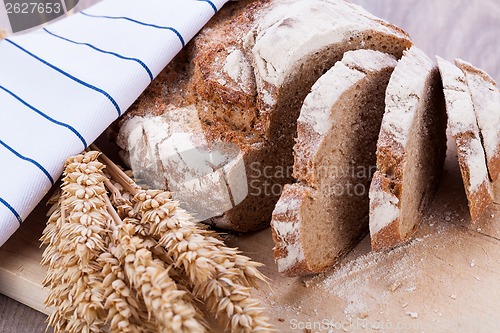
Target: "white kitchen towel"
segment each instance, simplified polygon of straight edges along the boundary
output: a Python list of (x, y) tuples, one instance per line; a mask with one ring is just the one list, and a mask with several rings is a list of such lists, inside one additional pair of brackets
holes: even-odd
[(155, 77), (224, 4), (228, 0), (105, 0), (88, 9), (28, 34), (9, 37), (0, 43), (0, 247), (9, 238), (44, 196), (62, 173), (65, 160), (70, 156), (80, 153), (91, 143), (118, 117), (124, 113)]

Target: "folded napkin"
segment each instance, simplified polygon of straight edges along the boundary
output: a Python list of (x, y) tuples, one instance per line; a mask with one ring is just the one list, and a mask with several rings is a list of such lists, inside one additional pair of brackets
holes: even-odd
[(113, 121), (123, 114), (159, 73), (185, 45), (228, 0), (106, 0), (88, 9), (28, 34), (10, 37), (0, 43), (0, 247), (9, 238), (54, 184), (62, 172), (65, 160), (70, 156), (80, 153), (102, 133)]

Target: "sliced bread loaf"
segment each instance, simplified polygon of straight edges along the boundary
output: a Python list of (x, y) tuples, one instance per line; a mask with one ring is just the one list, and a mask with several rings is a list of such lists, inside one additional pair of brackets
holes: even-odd
[[(254, 230), (268, 225), (274, 207), (284, 185), (293, 180), (290, 171), (293, 161), (292, 149), (296, 132), (296, 122), (303, 101), (314, 82), (349, 50), (364, 48), (379, 50), (400, 57), (405, 49), (411, 46), (408, 36), (401, 30), (369, 14), (360, 7), (343, 0), (294, 0), (248, 1), (227, 4), (181, 55), (160, 76), (129, 112), (122, 124), (137, 116), (160, 115), (173, 109), (192, 105), (197, 109), (208, 145), (222, 141), (237, 145), (241, 151), (246, 168), (248, 181), (248, 196), (233, 208), (206, 221), (222, 228), (240, 231)], [(126, 139), (117, 141), (125, 151), (125, 155), (135, 144)], [(155, 150), (156, 138), (148, 136), (145, 141)], [(119, 138), (127, 138), (127, 132), (123, 130)]]
[(375, 166), (376, 144), (385, 107), (384, 97), (387, 84), (397, 61), (393, 56), (372, 50), (358, 50), (345, 53), (343, 59), (318, 80), (305, 100), (298, 119), (298, 131), (294, 152), (295, 156), (294, 173), (297, 183), (286, 185), (273, 213), (271, 225), (275, 242), (275, 256), (279, 271), (290, 276), (296, 276), (320, 272), (332, 266), (338, 258), (350, 251), (368, 231), (368, 189)]
[(377, 169), (370, 187), (370, 230), (372, 249), (377, 250), (393, 247), (408, 239), (421, 221), (426, 207), (437, 190), (446, 154), (446, 111), (442, 85), (437, 65), (415, 46), (405, 53), (395, 69), (387, 88), (386, 97), (386, 108), (377, 145)]
[(439, 69), (441, 74), (446, 102), (446, 106), (448, 117), (448, 122), (451, 133), (456, 143), (459, 163), (468, 201), (472, 221), (475, 222), (480, 218), (486, 209), (493, 201), (491, 184), (489, 178), (486, 162), (486, 158), (482, 143), (473, 103), (469, 89), (466, 83), (465, 74), (457, 67), (451, 63), (437, 56)]
[(483, 145), (485, 152), (490, 177), (493, 182), (497, 180), (500, 173), (500, 93), (494, 80), (485, 72), (462, 60), (456, 60), (455, 64), (464, 72), (467, 85), (470, 91)]

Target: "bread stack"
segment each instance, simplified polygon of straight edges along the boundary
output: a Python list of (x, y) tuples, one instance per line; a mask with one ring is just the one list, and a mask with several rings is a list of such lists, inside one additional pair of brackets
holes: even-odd
[[(280, 273), (295, 276), (324, 271), (355, 246), (366, 233), (370, 232), (373, 250), (393, 247), (409, 239), (422, 219), (438, 187), (446, 151), (446, 128), (448, 124), (457, 144), (460, 164), (473, 220), (478, 220), (492, 201), (491, 184), (500, 173), (499, 153), (500, 98), (494, 81), (483, 72), (462, 61), (455, 66), (439, 58), (438, 65), (412, 44), (407, 34), (400, 29), (371, 15), (360, 7), (343, 0), (282, 0), (256, 1), (244, 0), (227, 4), (218, 14), (159, 76), (120, 122), (117, 142), (122, 149), (124, 159), (169, 188), (171, 142), (176, 142), (181, 147), (203, 146), (215, 153), (221, 143), (238, 148), (240, 154), (223, 168), (223, 175), (202, 180), (190, 187), (200, 206), (213, 207), (225, 192), (231, 204), (219, 214), (214, 213), (205, 222), (221, 228), (238, 231), (256, 230), (271, 224), (276, 245), (275, 256)], [(241, 174), (236, 165), (244, 165), (246, 170), (245, 193), (234, 182)], [(210, 193), (200, 189), (208, 183), (215, 185)]]

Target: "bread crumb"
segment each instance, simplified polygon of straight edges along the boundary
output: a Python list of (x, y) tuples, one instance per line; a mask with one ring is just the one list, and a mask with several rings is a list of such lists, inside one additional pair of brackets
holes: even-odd
[(401, 282), (397, 281), (393, 283), (390, 287), (390, 291), (393, 292), (395, 291), (402, 285)]
[(286, 320), (283, 318), (278, 318), (277, 320), (280, 322), (284, 322)]
[(475, 264), (475, 260), (472, 260), (470, 264), (470, 267), (475, 267), (476, 263)]
[(408, 305), (408, 303), (405, 303), (401, 305), (403, 306), (401, 307), (406, 308)]
[(407, 312), (406, 314), (412, 318), (413, 319), (417, 319), (418, 317), (418, 313), (416, 312)]
[(449, 296), (451, 297), (451, 298), (455, 300), (456, 298), (456, 296), (457, 295), (453, 294)]
[(411, 286), (407, 288), (406, 287), (405, 291), (411, 293), (409, 292), (414, 292), (416, 290), (416, 286)]

